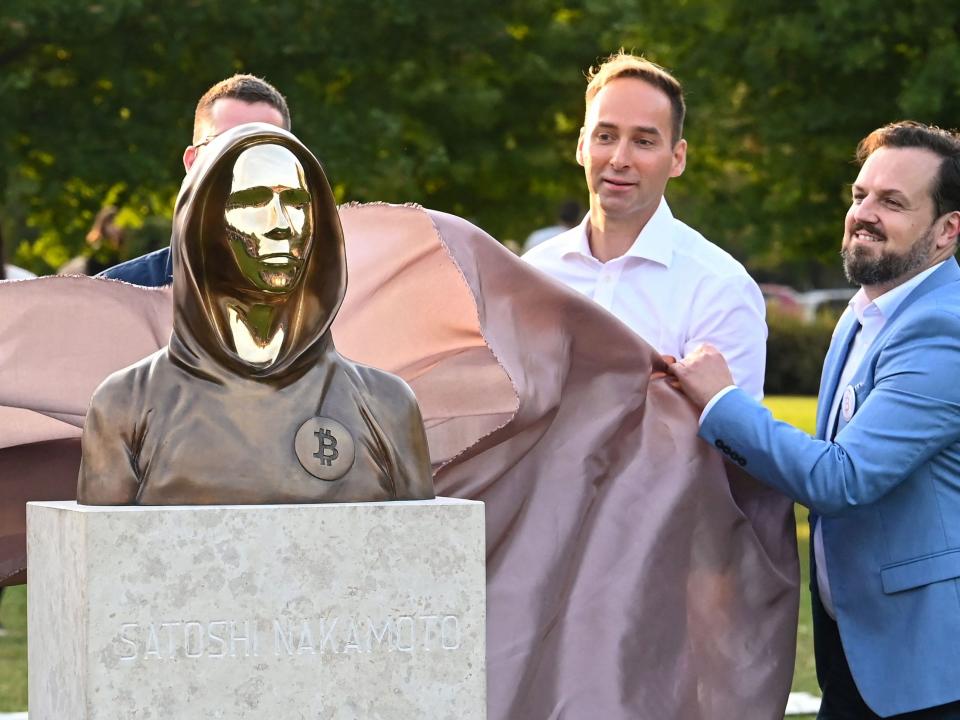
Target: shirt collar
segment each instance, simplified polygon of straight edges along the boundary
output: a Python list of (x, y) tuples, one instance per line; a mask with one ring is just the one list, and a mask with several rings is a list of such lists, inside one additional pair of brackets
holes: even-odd
[[(657, 210), (638, 235), (634, 242), (624, 255), (649, 260), (668, 267), (671, 263), (674, 249), (673, 225), (674, 217), (665, 199), (661, 197)], [(560, 240), (563, 255), (577, 254), (594, 259), (590, 249), (587, 233), (590, 217), (589, 211), (580, 225), (567, 232)]]
[(657, 210), (641, 231), (632, 245), (625, 254), (629, 256), (650, 260), (666, 267), (670, 267), (674, 250), (673, 223), (674, 218), (665, 198), (661, 197)]
[(913, 290), (944, 263), (940, 262), (918, 274), (909, 280), (879, 296), (874, 301), (870, 301), (862, 287), (848, 303), (862, 326), (866, 317), (878, 315), (885, 321), (890, 317)]

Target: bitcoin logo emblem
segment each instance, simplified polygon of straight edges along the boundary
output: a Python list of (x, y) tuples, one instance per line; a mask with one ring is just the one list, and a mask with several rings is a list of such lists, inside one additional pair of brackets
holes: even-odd
[(313, 453), (313, 457), (319, 459), (322, 464), (329, 467), (339, 455), (337, 448), (337, 440), (333, 435), (329, 429), (323, 428), (314, 432), (314, 434), (320, 443), (317, 451)]
[(301, 466), (311, 475), (324, 481), (334, 481), (344, 476), (353, 466), (355, 458), (355, 442), (349, 430), (340, 422), (324, 417), (314, 417), (305, 421), (297, 431), (294, 441), (294, 449)]

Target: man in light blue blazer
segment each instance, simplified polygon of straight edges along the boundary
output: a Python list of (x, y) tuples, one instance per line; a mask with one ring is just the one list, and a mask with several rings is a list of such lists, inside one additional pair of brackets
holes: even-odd
[(750, 473), (809, 507), (813, 534), (813, 616), (818, 676), (823, 692), (821, 720), (887, 718), (948, 720), (960, 717), (960, 268), (954, 257), (960, 232), (960, 136), (918, 123), (904, 122), (882, 127), (863, 139), (857, 151), (862, 167), (853, 186), (841, 253), (848, 278), (862, 286), (838, 325), (825, 361), (820, 387), (816, 439), (772, 417), (768, 411), (734, 385), (721, 354), (707, 345), (669, 367), (675, 381), (702, 412), (700, 436)]

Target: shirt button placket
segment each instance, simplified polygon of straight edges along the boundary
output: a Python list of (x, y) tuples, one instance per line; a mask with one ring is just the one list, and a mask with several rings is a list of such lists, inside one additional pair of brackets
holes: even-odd
[(603, 267), (598, 278), (596, 296), (595, 298), (596, 302), (609, 311), (612, 309), (614, 294), (616, 269), (608, 263)]

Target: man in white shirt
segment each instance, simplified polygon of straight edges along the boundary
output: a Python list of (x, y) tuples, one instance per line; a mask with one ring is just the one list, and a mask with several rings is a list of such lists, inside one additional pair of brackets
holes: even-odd
[(591, 211), (580, 225), (538, 246), (524, 256), (524, 260), (600, 304), (633, 329), (663, 355), (682, 357), (707, 341), (720, 349), (727, 359), (738, 384), (758, 399), (762, 396), (766, 333), (764, 301), (757, 285), (734, 258), (673, 217), (663, 195), (669, 178), (680, 176), (685, 168), (687, 143), (682, 137), (685, 108), (681, 84), (662, 68), (648, 61), (622, 52), (610, 58), (591, 73), (586, 92), (586, 114), (576, 151), (577, 162), (584, 167)]

